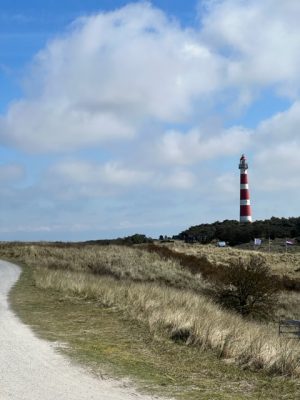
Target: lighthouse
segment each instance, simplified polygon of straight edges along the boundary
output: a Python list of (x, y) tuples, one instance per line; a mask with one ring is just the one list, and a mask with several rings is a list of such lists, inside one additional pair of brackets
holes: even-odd
[(240, 171), (240, 222), (243, 223), (252, 222), (251, 208), (250, 201), (250, 196), (248, 178), (248, 164), (245, 155), (243, 154), (240, 159), (239, 167)]

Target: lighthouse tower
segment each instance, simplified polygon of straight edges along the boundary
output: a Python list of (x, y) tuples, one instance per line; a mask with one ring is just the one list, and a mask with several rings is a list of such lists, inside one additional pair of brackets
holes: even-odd
[(250, 201), (250, 196), (248, 180), (248, 164), (245, 155), (243, 154), (240, 159), (239, 167), (240, 171), (240, 222), (244, 223), (247, 222), (252, 222), (251, 208)]

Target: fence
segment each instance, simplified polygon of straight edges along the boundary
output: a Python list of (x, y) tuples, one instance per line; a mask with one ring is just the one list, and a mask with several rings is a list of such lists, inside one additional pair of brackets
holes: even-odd
[(286, 319), (288, 320), (280, 320), (279, 322), (279, 326), (278, 331), (279, 335), (285, 334), (283, 335), (288, 335), (288, 338), (296, 338), (300, 339), (300, 320)]

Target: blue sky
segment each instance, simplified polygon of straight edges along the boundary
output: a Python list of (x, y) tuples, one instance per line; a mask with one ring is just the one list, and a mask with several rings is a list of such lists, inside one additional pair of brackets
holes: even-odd
[(0, 15), (0, 240), (82, 240), (123, 236), (139, 232), (156, 237), (161, 234), (175, 234), (193, 224), (239, 218), (239, 172), (237, 166), (241, 152), (248, 156), (253, 219), (264, 219), (273, 216), (299, 216), (299, 186), (298, 181), (300, 138), (299, 66), (300, 62), (300, 3), (275, 0), (209, 0), (133, 2), (108, 0), (28, 1), (2, 1)]

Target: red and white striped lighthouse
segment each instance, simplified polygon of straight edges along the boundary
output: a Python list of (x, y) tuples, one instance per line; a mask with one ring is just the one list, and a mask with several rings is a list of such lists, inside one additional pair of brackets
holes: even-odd
[(250, 196), (248, 180), (248, 164), (245, 155), (243, 154), (240, 159), (239, 167), (240, 171), (240, 222), (244, 223), (245, 222), (252, 222), (251, 208), (250, 201)]

